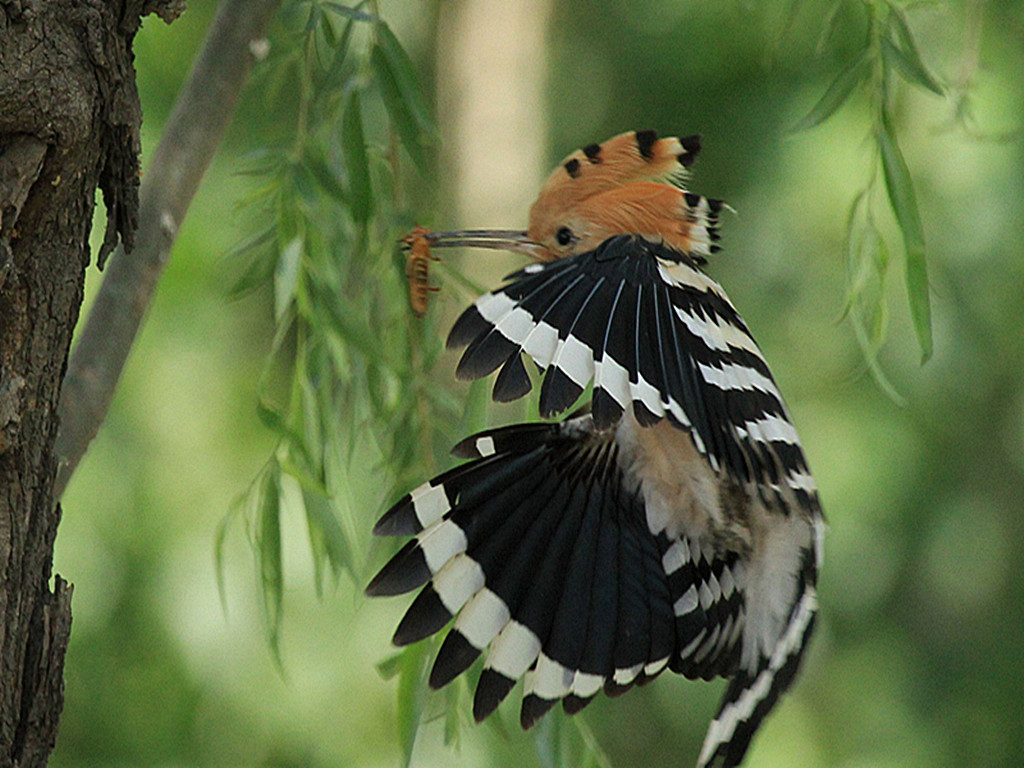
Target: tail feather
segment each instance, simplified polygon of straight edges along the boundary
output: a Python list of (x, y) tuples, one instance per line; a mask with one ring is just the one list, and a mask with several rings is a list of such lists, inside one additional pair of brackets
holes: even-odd
[(492, 396), (495, 402), (511, 402), (528, 394), (533, 385), (520, 354), (513, 354), (504, 364), (495, 380), (492, 392)]
[(558, 328), (558, 344), (550, 363), (550, 374), (544, 377), (540, 392), (539, 409), (542, 416), (547, 417), (565, 411), (576, 401), (594, 374), (595, 366), (591, 334), (602, 332), (608, 322), (610, 295), (614, 293), (615, 286), (603, 278), (594, 282), (588, 291), (578, 291), (585, 298), (572, 320), (560, 324), (558, 316), (552, 316), (549, 321)]
[(552, 425), (543, 423), (519, 424), (488, 430), (469, 437), (459, 442), (451, 451), (452, 455), (461, 458), (474, 459), (485, 458), (499, 454), (521, 455), (529, 452), (533, 449), (544, 445), (552, 439)]
[(731, 674), (736, 666), (736, 654), (744, 624), (744, 582), (738, 553), (719, 553), (695, 540), (684, 537), (671, 541), (661, 535), (662, 566), (666, 575), (675, 617), (677, 648), (670, 665), (672, 670), (689, 678), (711, 679), (717, 676)]
[(655, 293), (660, 290), (660, 286), (654, 285), (645, 286), (639, 285), (636, 290), (636, 311), (634, 321), (631, 325), (632, 335), (631, 344), (634, 355), (634, 364), (631, 368), (630, 387), (633, 399), (635, 416), (642, 426), (651, 426), (666, 416), (666, 412), (662, 403), (668, 399), (661, 391), (665, 388), (664, 378), (658, 369), (659, 359), (654, 346), (654, 333), (644, 333), (641, 329), (654, 327), (653, 316)]
[(438, 689), (455, 679), (458, 675), (467, 670), (480, 655), (483, 651), (467, 638), (463, 631), (453, 628), (445, 638), (439, 650), (430, 674), (429, 681), (431, 688)]
[(798, 597), (782, 635), (769, 656), (761, 658), (757, 669), (753, 672), (741, 669), (732, 679), (723, 697), (718, 713), (709, 727), (696, 768), (733, 768), (741, 763), (760, 724), (793, 682), (814, 627), (817, 608), (817, 596), (815, 584), (816, 566), (814, 553), (807, 551), (798, 591)]
[(619, 300), (626, 287), (625, 283), (609, 281), (607, 303), (609, 307), (608, 314), (603, 326), (599, 325), (594, 346), (594, 368), (593, 395), (591, 405), (595, 426), (599, 429), (606, 429), (617, 423), (624, 410), (630, 403), (628, 370), (614, 360), (608, 350), (608, 346), (613, 330), (617, 325), (615, 318), (619, 308)]
[[(622, 520), (619, 526), (618, 553), (619, 587), (618, 604), (618, 618), (612, 656), (611, 670), (629, 669), (638, 664), (645, 664), (650, 658), (650, 645), (651, 607), (645, 581), (645, 555), (641, 542), (637, 539), (635, 527)], [(651, 536), (644, 535), (649, 540)]]
[[(667, 623), (671, 629), (671, 610), (656, 554), (651, 555), (655, 548), (654, 541), (645, 528), (641, 530), (635, 521), (623, 520), (620, 526), (619, 549), (620, 586), (619, 599), (619, 610), (612, 665), (607, 677), (621, 686), (631, 685), (643, 676), (657, 675), (668, 662), (672, 651), (672, 644), (667, 648), (661, 647), (659, 625)], [(662, 585), (660, 590), (652, 581), (658, 581)]]
[(499, 705), (509, 694), (515, 685), (520, 675), (505, 674), (494, 667), (485, 666), (482, 672), (474, 695), (473, 714), (476, 722), (481, 722), (496, 710)]

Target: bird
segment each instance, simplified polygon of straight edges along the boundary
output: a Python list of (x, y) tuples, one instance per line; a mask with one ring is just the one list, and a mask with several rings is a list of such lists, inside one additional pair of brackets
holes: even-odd
[(473, 702), (474, 718), (481, 722), (524, 680), (519, 723), (527, 730), (559, 702), (568, 715), (580, 711), (601, 692), (616, 697), (668, 670), (696, 679), (729, 681), (698, 756), (697, 768), (739, 766), (759, 726), (794, 680), (814, 628), (825, 523), (816, 485), (783, 397), (749, 329), (720, 286), (703, 269), (719, 249), (719, 218), (725, 203), (686, 190), (689, 170), (702, 145), (700, 136), (658, 138), (656, 131), (630, 131), (572, 152), (550, 174), (530, 210), (527, 230), (416, 231), (433, 248), (472, 246), (523, 253), (533, 260), (464, 310), (447, 337), (448, 348), (463, 349), (456, 378), (473, 381), (498, 371), (491, 394), (497, 402), (521, 398), (534, 386), (525, 363), (537, 367), (540, 421), (497, 427), (466, 438), (452, 452), (465, 462), (411, 490), (382, 516), (374, 528), (375, 535), (411, 537), (365, 588), (370, 597), (418, 592), (392, 639), (399, 647), (422, 640), (451, 625), (433, 663), (428, 684), (440, 689), (485, 656)]

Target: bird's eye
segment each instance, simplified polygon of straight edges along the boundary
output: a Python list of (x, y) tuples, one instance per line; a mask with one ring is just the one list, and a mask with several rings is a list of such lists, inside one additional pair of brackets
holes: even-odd
[(567, 227), (561, 227), (556, 233), (556, 239), (559, 244), (564, 246), (570, 244), (574, 238), (572, 231)]

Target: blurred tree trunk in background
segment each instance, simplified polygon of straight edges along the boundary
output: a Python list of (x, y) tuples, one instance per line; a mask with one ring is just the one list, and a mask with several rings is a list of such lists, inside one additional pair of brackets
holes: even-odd
[(56, 466), (53, 449), (58, 427), (57, 406), (70, 343), (82, 300), (96, 188), (102, 190), (109, 220), (99, 261), (121, 240), (130, 249), (138, 217), (139, 131), (141, 116), (133, 66), (132, 42), (143, 15), (154, 12), (169, 22), (183, 10), (184, 0), (52, 0), (46, 3), (0, 0), (0, 681), (0, 766), (44, 766), (54, 745), (63, 701), (62, 671), (71, 623), (71, 587), (57, 575), (50, 586), (54, 540), (61, 513), (52, 493)]

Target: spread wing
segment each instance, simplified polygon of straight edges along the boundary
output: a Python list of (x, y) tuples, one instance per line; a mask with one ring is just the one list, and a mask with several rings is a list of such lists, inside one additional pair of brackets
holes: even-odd
[(702, 272), (694, 258), (636, 235), (613, 236), (593, 251), (553, 262), (530, 265), (508, 276), (504, 286), (481, 297), (459, 317), (448, 338), (449, 347), (467, 346), (456, 371), (459, 378), (478, 379), (500, 369), (493, 391), (495, 400), (505, 401), (524, 396), (532, 387), (520, 353), (526, 353), (544, 373), (540, 396), (541, 416), (549, 417), (568, 409), (593, 380), (593, 419), (598, 430), (615, 424), (625, 408), (632, 406), (639, 422), (646, 426), (665, 418), (690, 434), (695, 445), (716, 471), (723, 467), (736, 481), (755, 483), (766, 502), (787, 509), (791, 499), (804, 508), (812, 504), (813, 483), (795, 431), (776, 384), (748, 328), (719, 285)]
[(486, 662), (475, 693), (474, 714), (478, 721), (492, 713), (522, 677), (525, 681), (520, 722), (526, 729), (560, 700), (568, 713), (580, 710), (601, 690), (616, 696), (669, 668), (693, 678), (733, 674), (737, 667), (744, 625), (745, 565), (736, 553), (719, 552), (692, 536), (669, 537), (648, 527), (642, 491), (625, 474), (618, 457), (622, 449), (612, 431), (596, 431), (589, 415), (554, 424), (514, 425), (467, 438), (455, 451), (473, 460), (415, 489), (387, 512), (374, 529), (378, 535), (415, 535), (366, 588), (370, 595), (391, 595), (421, 589), (395, 632), (395, 643), (405, 645), (440, 631), (455, 617), (429, 676), (432, 687), (443, 686), (468, 668), (486, 648)]

